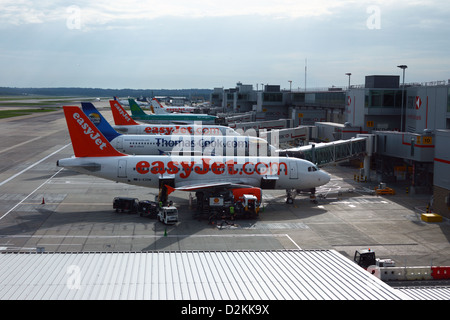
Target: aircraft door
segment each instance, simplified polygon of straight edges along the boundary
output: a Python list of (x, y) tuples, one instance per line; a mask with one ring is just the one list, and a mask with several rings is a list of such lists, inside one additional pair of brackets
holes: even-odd
[(289, 178), (292, 179), (298, 179), (298, 174), (297, 163), (292, 161), (290, 161), (289, 164)]
[(121, 178), (126, 178), (127, 176), (127, 171), (126, 169), (127, 165), (127, 161), (125, 160), (119, 160), (118, 165), (118, 177)]
[(123, 140), (122, 136), (118, 136), (120, 137), (117, 137), (116, 142), (116, 148), (118, 149), (122, 149), (123, 147)]

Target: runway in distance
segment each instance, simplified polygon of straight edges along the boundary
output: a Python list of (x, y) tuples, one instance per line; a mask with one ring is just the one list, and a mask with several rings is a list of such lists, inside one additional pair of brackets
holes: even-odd
[(134, 99), (128, 99), (132, 115), (130, 116), (135, 120), (137, 120), (148, 123), (163, 123), (173, 122), (182, 123), (193, 123), (196, 121), (201, 121), (203, 125), (203, 123), (214, 124), (219, 117), (205, 114), (179, 114), (175, 113), (161, 114), (148, 114), (143, 111), (140, 106), (136, 103)]
[(266, 140), (256, 137), (235, 135), (223, 136), (221, 134), (215, 135), (190, 134), (152, 135), (145, 135), (129, 134), (125, 135), (118, 133), (100, 113), (91, 102), (81, 102), (82, 110), (106, 138), (114, 148), (126, 154), (145, 155), (155, 155), (168, 154), (189, 155), (193, 154), (204, 155), (225, 155), (229, 156), (240, 155), (265, 155), (274, 155), (276, 149), (268, 144)]
[(145, 187), (158, 188), (162, 183), (166, 183), (176, 190), (187, 191), (194, 191), (209, 188), (258, 187), (264, 189), (306, 189), (310, 190), (330, 182), (330, 176), (311, 162), (299, 158), (260, 157), (190, 156), (127, 155), (115, 149), (79, 107), (63, 106), (64, 111), (74, 151), (74, 157), (57, 160), (57, 166), (70, 169), (80, 173), (94, 176), (118, 182)]
[(218, 125), (206, 125), (199, 122), (194, 122), (194, 124), (142, 124), (134, 121), (128, 113), (118, 101), (114, 100), (110, 100), (110, 104), (115, 125), (112, 125), (114, 129), (121, 133), (128, 134), (134, 134), (151, 135), (158, 134), (163, 135), (180, 134), (224, 135), (222, 136), (240, 135), (235, 130), (226, 126)]

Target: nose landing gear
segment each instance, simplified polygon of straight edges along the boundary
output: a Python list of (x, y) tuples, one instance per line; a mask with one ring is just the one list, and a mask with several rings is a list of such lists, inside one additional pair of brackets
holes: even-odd
[(317, 189), (313, 188), (308, 190), (292, 189), (287, 189), (286, 192), (286, 196), (287, 196), (286, 200), (286, 204), (293, 204), (296, 196), (301, 193), (304, 192), (310, 193), (310, 198), (313, 203), (317, 204), (316, 195), (315, 197), (316, 190)]

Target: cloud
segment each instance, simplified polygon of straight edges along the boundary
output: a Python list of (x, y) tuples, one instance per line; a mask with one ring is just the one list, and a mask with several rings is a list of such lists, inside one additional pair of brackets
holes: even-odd
[[(71, 83), (76, 86), (159, 87), (172, 87), (223, 85), (232, 85), (236, 82), (287, 84), (287, 79), (293, 80), (295, 87), (303, 85), (305, 61), (308, 58), (308, 86), (346, 83), (345, 72), (352, 72), (352, 82), (363, 83), (365, 74), (395, 73), (399, 63), (408, 65), (408, 77), (413, 78), (415, 70), (422, 69), (419, 80), (429, 71), (428, 79), (440, 79), (442, 72), (438, 74), (430, 61), (442, 62), (442, 70), (449, 70), (447, 32), (450, 24), (448, 18), (450, 2), (423, 1), (351, 0), (346, 1), (326, 0), (311, 1), (297, 0), (233, 0), (225, 1), (203, 0), (131, 1), (39, 0), (0, 0), (0, 29), (1, 69), (15, 70), (17, 86), (27, 77), (41, 87), (44, 80), (50, 83)], [(2, 79), (4, 85), (11, 85), (13, 78)], [(374, 7), (378, 9), (380, 21), (376, 21), (375, 10), (367, 10)]]
[(352, 1), (318, 0), (314, 1), (296, 0), (229, 0), (225, 1), (211, 0), (192, 0), (188, 1), (182, 0), (150, 1), (135, 0), (123, 1), (112, 0), (82, 1), (73, 1), (68, 3), (64, 1), (41, 1), (21, 0), (17, 1), (5, 0), (0, 0), (0, 19), (5, 23), (15, 25), (47, 22), (62, 19), (67, 19), (70, 14), (67, 9), (74, 6), (79, 9), (84, 26), (102, 25), (122, 21), (149, 20), (164, 17), (180, 17), (189, 18), (222, 17), (257, 15), (278, 18), (294, 18), (332, 14), (333, 9), (358, 2)]

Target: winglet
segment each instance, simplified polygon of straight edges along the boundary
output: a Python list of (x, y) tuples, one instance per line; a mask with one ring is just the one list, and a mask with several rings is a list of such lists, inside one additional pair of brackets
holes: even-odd
[(73, 106), (64, 106), (63, 108), (69, 132), (71, 138), (75, 156), (78, 157), (98, 157), (121, 156), (125, 156), (125, 154), (121, 153), (112, 147), (108, 140), (101, 134), (99, 130), (84, 113), (79, 107)]
[(100, 131), (108, 140), (110, 142), (117, 137), (122, 135), (116, 131), (95, 107), (91, 102), (81, 102), (82, 110), (96, 126)]
[(110, 100), (110, 104), (115, 124), (118, 125), (137, 125), (139, 124), (130, 117), (130, 116), (122, 106), (117, 100)]

